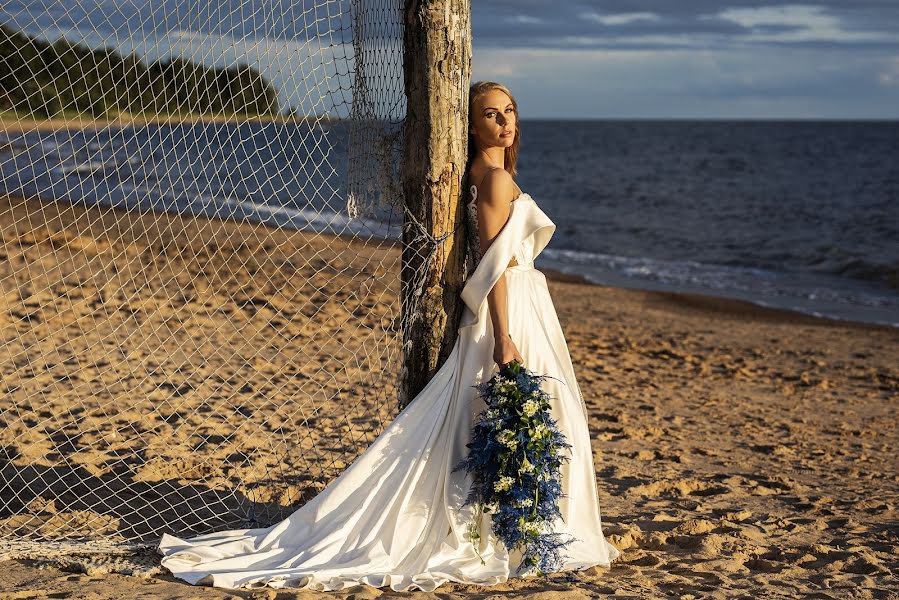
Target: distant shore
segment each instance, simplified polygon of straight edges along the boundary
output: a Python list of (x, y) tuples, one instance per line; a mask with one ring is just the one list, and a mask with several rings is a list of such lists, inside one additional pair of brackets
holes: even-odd
[(15, 115), (7, 111), (0, 111), (0, 132), (15, 133), (31, 131), (52, 131), (64, 129), (94, 129), (108, 127), (117, 127), (190, 123), (243, 123), (248, 122), (271, 123), (296, 123), (329, 122), (337, 120), (325, 115), (306, 117), (287, 115), (207, 115), (197, 114), (149, 115), (122, 113), (106, 118), (96, 118), (88, 116), (70, 116), (47, 119), (37, 119), (32, 117)]

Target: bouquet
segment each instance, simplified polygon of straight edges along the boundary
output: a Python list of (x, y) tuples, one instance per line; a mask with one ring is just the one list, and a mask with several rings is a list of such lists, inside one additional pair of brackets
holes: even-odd
[(493, 533), (509, 550), (522, 549), (522, 559), (517, 572), (534, 567), (539, 576), (557, 570), (561, 564), (560, 550), (574, 541), (550, 530), (553, 520), (561, 517), (557, 499), (563, 496), (560, 481), (560, 468), (563, 460), (570, 459), (561, 452), (570, 446), (550, 415), (549, 395), (541, 389), (541, 383), (549, 375), (536, 375), (514, 360), (501, 368), (491, 379), (476, 386), (488, 407), (478, 415), (472, 431), (468, 455), (454, 467), (453, 472), (463, 468), (473, 475), (473, 485), (464, 504), (475, 506), (475, 516), (468, 528), (468, 537), (483, 563), (479, 550), (481, 536), (479, 525), (483, 513), (492, 513)]

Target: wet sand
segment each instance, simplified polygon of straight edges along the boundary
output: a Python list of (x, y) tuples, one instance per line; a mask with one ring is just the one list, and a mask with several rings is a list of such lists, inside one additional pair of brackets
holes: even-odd
[[(353, 252), (340, 252), (348, 241), (330, 236), (268, 230), (260, 225), (118, 213), (108, 209), (36, 204), (10, 197), (0, 201), (0, 260), (4, 433), (3, 477), (44, 477), (48, 493), (19, 499), (38, 517), (25, 524), (7, 512), (0, 516), (0, 531), (19, 526), (39, 533), (61, 525), (145, 535), (157, 531), (161, 487), (200, 477), (209, 485), (163, 515), (169, 520), (186, 512), (182, 526), (216, 525), (216, 511), (233, 500), (215, 494), (249, 480), (266, 481), (276, 467), (298, 476), (288, 485), (258, 487), (256, 494), (275, 508), (306, 498), (333, 478), (394, 414), (392, 386), (366, 391), (344, 389), (341, 382), (364, 380), (367, 372), (353, 363), (353, 354), (394, 326), (385, 307), (397, 303), (397, 249), (393, 244), (352, 242)], [(588, 408), (605, 533), (624, 554), (613, 566), (539, 579), (515, 579), (491, 588), (448, 584), (427, 595), (361, 587), (330, 594), (303, 591), (225, 590), (189, 586), (150, 566), (139, 577), (121, 575), (114, 560), (65, 569), (28, 559), (5, 560), (0, 576), (0, 598), (285, 598), (393, 596), (463, 598), (471, 595), (554, 598), (899, 598), (895, 576), (899, 562), (897, 424), (899, 393), (899, 329), (824, 319), (707, 296), (629, 290), (589, 284), (545, 270)], [(120, 482), (132, 492), (129, 514), (115, 519), (90, 512), (104, 498), (93, 489)], [(371, 274), (363, 293), (348, 286), (348, 272)], [(78, 480), (58, 471), (61, 458), (77, 463)], [(297, 450), (270, 447), (278, 436), (298, 441)], [(302, 451), (328, 446), (327, 459), (310, 459)], [(294, 401), (311, 396), (320, 417), (309, 422), (310, 407)], [(235, 426), (235, 415), (254, 426)], [(344, 410), (349, 418), (328, 418)]]

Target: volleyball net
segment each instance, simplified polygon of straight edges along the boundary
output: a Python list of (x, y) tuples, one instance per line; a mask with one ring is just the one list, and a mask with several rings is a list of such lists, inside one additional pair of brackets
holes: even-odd
[(154, 547), (161, 532), (184, 536), (229, 528), (266, 526), (282, 519), (323, 488), (369, 445), (398, 412), (397, 389), (402, 351), (399, 280), (404, 205), (399, 176), (403, 117), (402, 2), (320, 1), (274, 3), (260, 0), (50, 4), (21, 0), (0, 6), (0, 230), (0, 558), (127, 552)]

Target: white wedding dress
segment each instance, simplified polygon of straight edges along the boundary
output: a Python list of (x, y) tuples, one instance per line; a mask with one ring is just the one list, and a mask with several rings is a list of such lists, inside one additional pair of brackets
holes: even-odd
[[(544, 380), (544, 388), (552, 397), (551, 412), (572, 447), (570, 458), (562, 466), (563, 497), (558, 501), (562, 516), (553, 529), (577, 539), (562, 551), (564, 571), (600, 565), (608, 567), (621, 553), (603, 536), (586, 408), (577, 385), (571, 359), (544, 276), (532, 263), (554, 233), (556, 227), (526, 192), (512, 202), (510, 218), (481, 258), (475, 232), (469, 250), (476, 260), (462, 291), (464, 313), (453, 352), (426, 386), (367, 449), (328, 486), (284, 520), (269, 527), (215, 532), (183, 540), (163, 533), (158, 548), (162, 565), (178, 578), (193, 584), (230, 588), (248, 587), (307, 588), (323, 591), (340, 589), (361, 583), (402, 591), (417, 588), (429, 592), (448, 581), (491, 586), (515, 576), (521, 552), (510, 552), (493, 536), (488, 514), (482, 515), (480, 552), (484, 565), (466, 535), (474, 507), (462, 505), (471, 487), (471, 475), (452, 469), (466, 453), (471, 427), (477, 414), (486, 407), (472, 386), (491, 377), (497, 368), (493, 360), (493, 334), (486, 296), (503, 273), (507, 283), (509, 332), (530, 371), (555, 377)], [(471, 185), (470, 217), (476, 226), (476, 187)], [(508, 268), (512, 256), (518, 264)]]

